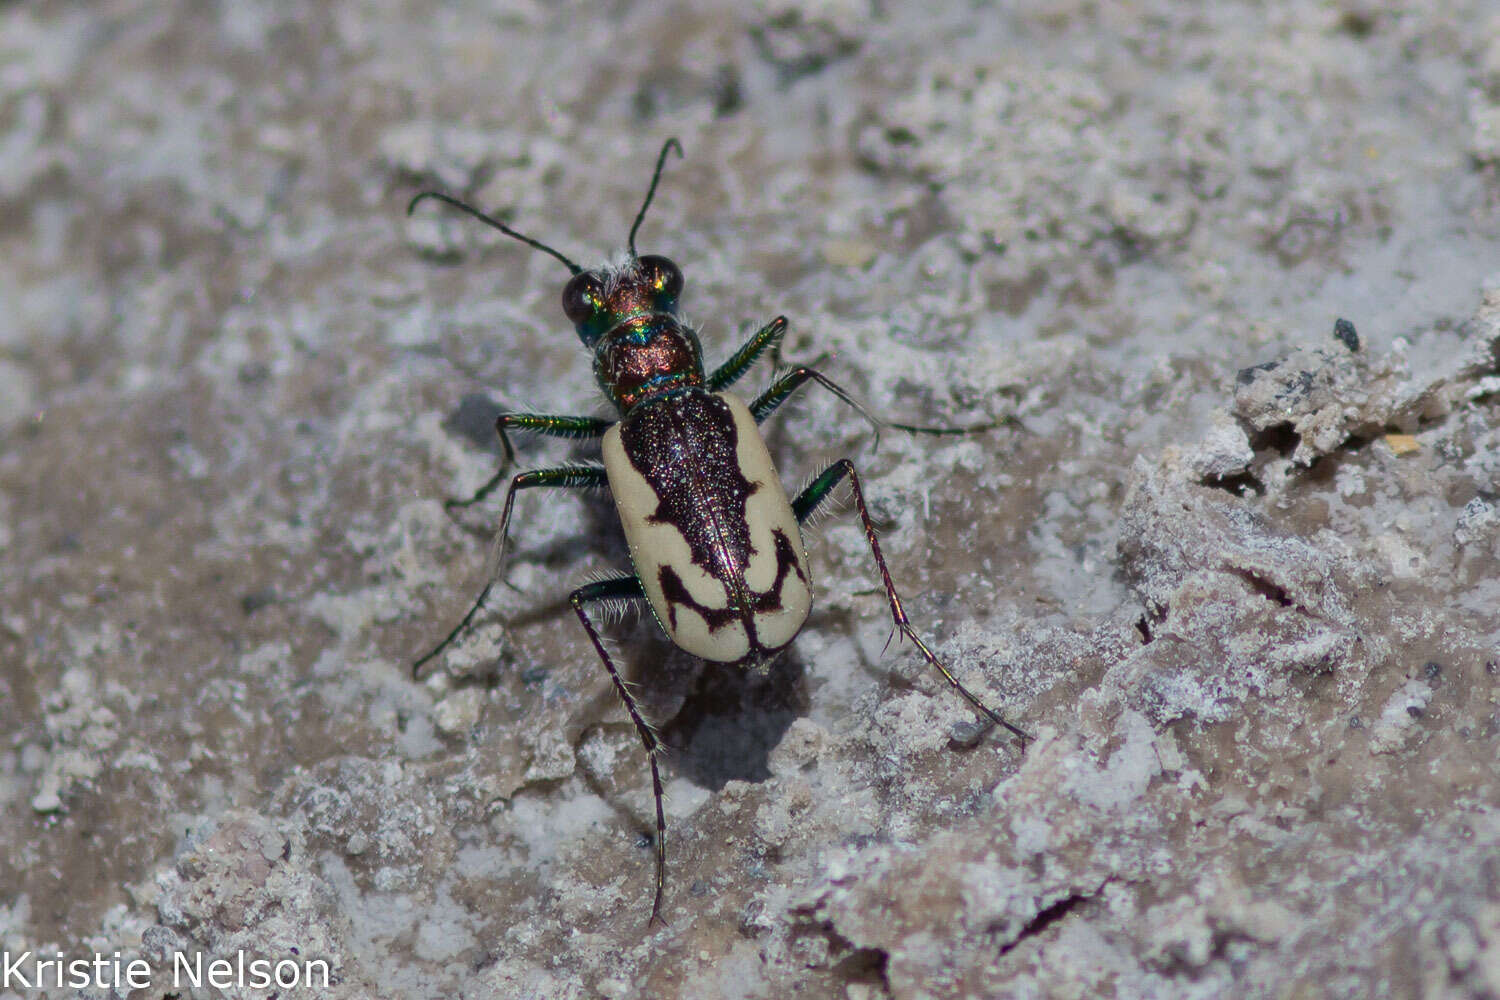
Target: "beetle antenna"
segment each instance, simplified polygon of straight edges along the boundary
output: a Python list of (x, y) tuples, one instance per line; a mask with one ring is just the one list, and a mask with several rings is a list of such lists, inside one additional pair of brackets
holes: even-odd
[(491, 216), (458, 199), (438, 191), (429, 190), (418, 194), (408, 203), (407, 213), (409, 217), (418, 204), (425, 199), (432, 198), (468, 214), (497, 230), (536, 249), (548, 254), (562, 262), (575, 275), (582, 273), (582, 268), (553, 248), (541, 242), (512, 229)]
[(669, 151), (675, 148), (680, 159), (684, 156), (682, 146), (676, 137), (668, 139), (661, 149), (647, 194), (629, 233), (628, 246), (631, 257), (636, 258), (635, 238), (655, 194)]

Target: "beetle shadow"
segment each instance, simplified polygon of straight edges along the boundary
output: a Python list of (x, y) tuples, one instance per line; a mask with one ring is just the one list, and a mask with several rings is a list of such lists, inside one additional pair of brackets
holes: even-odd
[(693, 690), (688, 694), (676, 716), (659, 731), (670, 751), (672, 770), (697, 785), (718, 792), (730, 779), (758, 783), (770, 777), (769, 757), (795, 719), (808, 713), (804, 663), (790, 650), (762, 669), (704, 661)]
[[(809, 713), (804, 661), (791, 649), (784, 652), (762, 668), (705, 661), (672, 647), (642, 600), (620, 621), (599, 621), (601, 633), (611, 650), (613, 662), (630, 686), (645, 718), (652, 722), (667, 752), (667, 770), (707, 790), (718, 791), (731, 779), (757, 783), (770, 778), (769, 757), (794, 720)], [(566, 599), (554, 598), (511, 617), (507, 623), (516, 628), (571, 614)], [(618, 694), (606, 682), (596, 689), (602, 712), (618, 704)], [(594, 660), (602, 674), (605, 669), (584, 640), (579, 651)]]

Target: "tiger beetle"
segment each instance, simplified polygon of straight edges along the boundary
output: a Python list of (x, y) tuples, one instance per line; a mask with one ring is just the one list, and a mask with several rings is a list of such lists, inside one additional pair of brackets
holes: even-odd
[(656, 818), (656, 877), (650, 924), (661, 920), (666, 864), (663, 792), (657, 759), (663, 748), (602, 641), (589, 607), (645, 600), (670, 639), (685, 652), (708, 660), (761, 669), (793, 641), (808, 617), (813, 594), (801, 527), (847, 479), (889, 604), (894, 626), (974, 709), (1024, 742), (1028, 735), (989, 708), (948, 670), (914, 631), (894, 586), (852, 462), (844, 458), (822, 471), (793, 499), (788, 499), (758, 426), (809, 380), (823, 386), (879, 429), (883, 426), (924, 433), (964, 433), (974, 429), (923, 428), (874, 420), (847, 392), (813, 368), (798, 366), (784, 372), (748, 404), (728, 391), (768, 350), (776, 358), (789, 321), (780, 315), (762, 327), (721, 366), (706, 374), (698, 334), (677, 317), (684, 276), (664, 255), (638, 255), (635, 241), (671, 151), (683, 156), (679, 141), (669, 138), (660, 151), (646, 196), (629, 232), (627, 257), (610, 266), (586, 270), (553, 248), (523, 234), (461, 200), (438, 191), (422, 191), (408, 204), (408, 215), (425, 199), (437, 200), (562, 262), (573, 275), (562, 290), (562, 309), (593, 358), (595, 380), (618, 411), (618, 419), (519, 412), (500, 414), (496, 423), (506, 462), (468, 501), (448, 500), (449, 509), (478, 504), (498, 488), (515, 456), (507, 431), (518, 430), (565, 438), (602, 438), (602, 464), (568, 465), (515, 474), (506, 493), (489, 580), (459, 624), (412, 666), (413, 676), (454, 642), (479, 613), (495, 584), (517, 493), (524, 489), (609, 487), (623, 528), (635, 572), (580, 586), (567, 598), (606, 669), (645, 749), (651, 772)]

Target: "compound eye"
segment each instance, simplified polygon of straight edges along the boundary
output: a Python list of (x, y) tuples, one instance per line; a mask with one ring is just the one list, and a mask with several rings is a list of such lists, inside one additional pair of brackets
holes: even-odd
[(575, 326), (583, 324), (595, 315), (602, 308), (604, 299), (602, 284), (593, 272), (583, 272), (570, 279), (563, 289), (561, 302), (564, 313)]
[(667, 257), (656, 255), (647, 255), (639, 258), (638, 265), (642, 273), (646, 275), (658, 300), (674, 301), (679, 297), (683, 287), (683, 276), (678, 267)]

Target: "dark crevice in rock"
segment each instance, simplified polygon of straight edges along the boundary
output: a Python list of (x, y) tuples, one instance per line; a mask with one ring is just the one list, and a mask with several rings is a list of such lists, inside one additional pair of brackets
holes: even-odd
[(1135, 624), (1135, 629), (1142, 637), (1143, 645), (1149, 644), (1157, 639), (1156, 630), (1159, 625), (1166, 621), (1169, 611), (1168, 605), (1163, 604), (1159, 606), (1152, 602), (1146, 602), (1143, 612)]
[(801, 937), (823, 937), (828, 943), (828, 969), (846, 988), (854, 984), (877, 986), (884, 995), (889, 995), (891, 988), (887, 973), (890, 956), (887, 950), (874, 947), (859, 947), (854, 942), (840, 934), (831, 920), (805, 925), (794, 930), (794, 935)]
[(1250, 447), (1257, 453), (1273, 451), (1284, 458), (1289, 458), (1296, 450), (1301, 441), (1301, 437), (1290, 422), (1286, 422), (1273, 425), (1250, 434)]
[(1092, 898), (1094, 894), (1073, 893), (1044, 908), (1026, 924), (1015, 938), (1001, 948), (1000, 954), (1004, 955), (1013, 949), (1028, 937), (1039, 935), (1061, 920), (1078, 907)]
[(1240, 568), (1232, 568), (1232, 572), (1244, 579), (1257, 593), (1283, 607), (1293, 606), (1294, 602), (1289, 596), (1286, 590), (1252, 571)]
[(886, 972), (890, 956), (885, 950), (874, 948), (858, 948), (842, 958), (834, 964), (831, 971), (847, 986), (851, 984), (860, 983), (880, 986), (887, 994), (891, 990)]
[(1225, 491), (1237, 497), (1253, 496), (1260, 497), (1265, 495), (1266, 489), (1264, 482), (1252, 472), (1245, 471), (1230, 475), (1220, 476), (1205, 476), (1199, 480), (1200, 485)]

